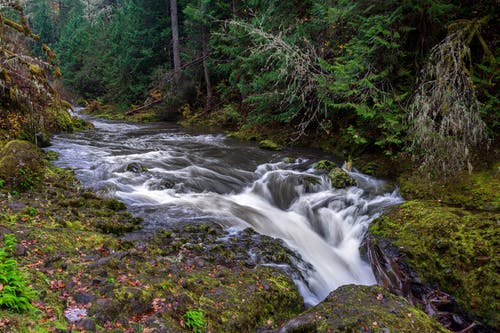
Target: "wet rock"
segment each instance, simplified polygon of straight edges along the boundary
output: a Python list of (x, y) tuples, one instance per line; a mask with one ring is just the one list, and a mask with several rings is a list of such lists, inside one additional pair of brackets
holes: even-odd
[(333, 187), (338, 188), (345, 188), (347, 187), (356, 185), (356, 181), (345, 171), (343, 169), (336, 167), (331, 170), (328, 175), (331, 181)]
[(137, 162), (133, 162), (129, 164), (128, 164), (126, 168), (126, 171), (137, 173), (147, 172), (148, 170), (146, 167), (141, 164)]
[(89, 310), (90, 315), (94, 317), (98, 322), (103, 323), (116, 320), (122, 309), (119, 304), (111, 299), (98, 299), (94, 302)]
[(421, 311), (411, 306), (406, 300), (391, 293), (379, 286), (365, 286), (347, 285), (339, 288), (331, 293), (323, 302), (299, 315), (272, 332), (288, 333), (295, 332), (368, 332), (372, 331), (407, 332), (448, 332), (444, 327)]
[(35, 136), (35, 141), (37, 146), (41, 148), (43, 148), (51, 146), (50, 137), (46, 135), (48, 134), (42, 133), (37, 133)]
[(263, 149), (278, 151), (284, 150), (283, 149), (283, 147), (275, 142), (271, 140), (267, 139), (268, 140), (263, 140), (259, 142), (259, 147)]
[(160, 182), (151, 184), (149, 188), (151, 189), (149, 190), (163, 190), (170, 189), (174, 188), (176, 184), (174, 181), (167, 179), (162, 179)]
[(13, 251), (13, 255), (17, 257), (26, 255), (27, 249), (26, 251), (26, 247), (19, 243), (17, 243), (14, 248)]

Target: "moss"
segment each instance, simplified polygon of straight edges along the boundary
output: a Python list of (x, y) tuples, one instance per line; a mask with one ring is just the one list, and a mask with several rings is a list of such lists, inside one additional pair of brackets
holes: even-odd
[(350, 285), (340, 287), (329, 295), (323, 302), (312, 308), (280, 327), (279, 331), (288, 333), (297, 332), (327, 332), (331, 333), (358, 332), (433, 332), (449, 332), (438, 323), (419, 310), (411, 306), (405, 299), (391, 294), (380, 286), (359, 286)]
[(464, 173), (454, 178), (439, 180), (431, 180), (415, 173), (409, 174), (404, 174), (398, 178), (402, 194), (405, 198), (412, 199), (421, 199), (436, 200), (446, 204), (459, 206), (468, 209), (487, 210), (491, 211), (500, 210), (500, 173), (496, 167), (491, 169), (475, 172), (471, 175)]
[(7, 143), (0, 152), (0, 179), (2, 179), (14, 188), (25, 190), (32, 186), (36, 180), (43, 167), (42, 152), (35, 146), (27, 141), (15, 140)]
[(283, 148), (282, 146), (271, 140), (267, 139), (259, 142), (259, 147), (264, 149), (278, 151), (282, 150)]
[(338, 188), (345, 188), (347, 187), (356, 185), (356, 183), (354, 179), (346, 172), (340, 168), (336, 167), (331, 170), (328, 175), (331, 181), (333, 187)]
[(476, 211), (472, 212), (457, 208), (443, 206), (435, 201), (424, 201), (417, 200), (407, 202), (396, 208), (390, 213), (376, 220), (370, 227), (370, 232), (376, 236), (391, 240), (395, 246), (405, 253), (408, 264), (426, 281), (437, 283), (441, 289), (453, 295), (460, 306), (493, 327), (499, 326), (500, 292), (497, 274), (500, 268), (500, 261), (496, 252), (499, 248), (500, 232), (498, 226), (498, 215), (494, 213)]
[(315, 169), (329, 171), (338, 166), (333, 162), (328, 160), (321, 160), (315, 165)]

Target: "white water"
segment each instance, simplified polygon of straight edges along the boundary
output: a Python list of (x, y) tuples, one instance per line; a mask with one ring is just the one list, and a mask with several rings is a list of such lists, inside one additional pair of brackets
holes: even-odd
[[(369, 264), (362, 260), (359, 251), (360, 244), (369, 224), (385, 207), (402, 201), (396, 191), (388, 190), (386, 183), (361, 174), (351, 172), (359, 186), (345, 189), (332, 188), (329, 179), (312, 167), (319, 158), (314, 156), (289, 162), (280, 161), (284, 155), (274, 155), (249, 144), (230, 140), (220, 135), (192, 134), (183, 133), (176, 127), (166, 128), (95, 121), (96, 130), (62, 136), (55, 139), (53, 149), (60, 153), (59, 165), (73, 167), (85, 185), (124, 201), (134, 213), (142, 215), (148, 223), (145, 227), (152, 229), (180, 221), (203, 219), (215, 220), (233, 230), (250, 227), (262, 234), (281, 239), (307, 263), (307, 267), (300, 267), (302, 278), (296, 281), (306, 303), (312, 305), (321, 301), (331, 291), (344, 284), (376, 284)], [(139, 163), (148, 170), (137, 174), (127, 170), (127, 165), (133, 162)], [(162, 185), (167, 180), (170, 186)]]

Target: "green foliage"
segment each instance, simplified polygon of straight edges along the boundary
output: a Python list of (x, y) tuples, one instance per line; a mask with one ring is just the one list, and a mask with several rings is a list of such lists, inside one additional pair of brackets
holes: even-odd
[(60, 23), (54, 22), (60, 31), (55, 47), (59, 54), (66, 84), (75, 92), (87, 99), (95, 99), (102, 96), (108, 102), (123, 104), (142, 102), (146, 95), (153, 71), (160, 65), (164, 63), (168, 31), (166, 31), (168, 24), (163, 3), (156, 1), (127, 0), (109, 6), (105, 8), (98, 8), (89, 16), (88, 8), (84, 7), (79, 1), (68, 3), (69, 13)]
[(4, 234), (4, 245), (0, 249), (0, 307), (2, 307), (15, 312), (23, 312), (35, 310), (31, 303), (36, 294), (27, 284), (26, 279), (21, 271), (17, 267), (17, 261), (11, 256), (16, 243), (15, 235), (10, 234)]
[[(86, 99), (99, 99), (119, 106), (119, 110), (129, 110), (131, 104), (144, 104), (161, 99), (152, 110), (159, 118), (171, 120), (187, 107), (209, 121), (221, 122), (232, 128), (239, 126), (261, 127), (279, 125), (297, 128), (296, 135), (310, 134), (333, 137), (339, 148), (352, 153), (374, 150), (392, 155), (404, 149), (410, 140), (407, 136), (409, 128), (406, 112), (420, 72), (433, 47), (445, 37), (450, 23), (476, 19), (492, 13), (496, 8), (495, 1), (473, 2), (434, 0), (398, 1), (348, 1), (309, 0), (305, 1), (246, 0), (229, 2), (217, 0), (178, 1), (182, 72), (180, 83), (173, 88), (170, 18), (168, 2), (149, 0), (99, 1), (63, 0), (58, 10), (46, 0), (34, 0), (28, 7), (33, 23), (45, 41), (53, 43), (60, 56), (66, 87)], [(495, 48), (497, 18), (492, 16), (490, 25), (483, 25), (472, 43), (468, 65), (480, 106), (480, 113), (491, 135), (499, 131), (498, 52)], [(221, 105), (231, 105), (235, 109), (221, 110)]]
[(0, 188), (4, 187), (5, 185), (5, 181), (2, 179), (0, 179)]
[(40, 178), (38, 174), (25, 167), (20, 167), (18, 170), (16, 179), (14, 184), (16, 188), (22, 191), (28, 190), (32, 190), (35, 185), (40, 181)]
[(185, 320), (186, 327), (190, 328), (195, 333), (201, 333), (205, 331), (206, 322), (204, 318), (204, 314), (202, 310), (198, 309), (199, 310), (190, 310), (186, 312), (184, 316)]
[(29, 207), (27, 210), (28, 214), (33, 217), (34, 215), (35, 217), (38, 213), (38, 210), (37, 209), (33, 207)]

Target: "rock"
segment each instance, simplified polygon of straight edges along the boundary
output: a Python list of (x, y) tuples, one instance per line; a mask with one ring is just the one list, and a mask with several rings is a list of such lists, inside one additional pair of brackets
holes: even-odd
[(154, 183), (149, 186), (150, 190), (161, 190), (170, 189), (174, 188), (176, 184), (174, 181), (167, 179), (162, 179), (160, 182)]
[(259, 142), (259, 147), (263, 149), (278, 151), (280, 151), (284, 148), (282, 146), (271, 140), (267, 139)]
[(133, 162), (129, 164), (128, 164), (126, 168), (126, 171), (137, 173), (147, 172), (148, 170), (146, 167), (141, 164), (137, 162)]
[(36, 180), (43, 166), (42, 152), (38, 148), (29, 142), (20, 140), (15, 140), (7, 143), (0, 152), (0, 179), (2, 179), (12, 186), (24, 190), (30, 188)]
[[(403, 285), (407, 286), (403, 294), (411, 293), (416, 301), (420, 302), (432, 313), (446, 314), (441, 322), (448, 322), (453, 330), (462, 330), (474, 319), (492, 327), (498, 327), (500, 320), (498, 310), (498, 272), (500, 268), (498, 262), (492, 258), (498, 257), (496, 252), (500, 231), (498, 227), (498, 214), (482, 211), (469, 211), (454, 207), (448, 207), (435, 201), (412, 200), (404, 203), (378, 219), (371, 224), (369, 230), (372, 235), (372, 252), (379, 252), (376, 256), (370, 255), (377, 276), (377, 263), (383, 261), (391, 263), (382, 270), (393, 273), (399, 270), (407, 281)], [(481, 332), (496, 331), (485, 327)], [(455, 320), (453, 314), (458, 315), (461, 319)]]
[(444, 327), (421, 311), (410, 305), (406, 300), (391, 293), (379, 286), (364, 286), (349, 285), (340, 287), (329, 295), (323, 302), (299, 315), (272, 332), (288, 333), (295, 332), (373, 332), (448, 332)]
[(17, 257), (26, 255), (27, 249), (26, 251), (26, 247), (19, 243), (17, 243), (14, 248), (13, 251), (13, 255)]
[(328, 172), (330, 171), (337, 166), (334, 162), (327, 160), (320, 160), (315, 166), (314, 168), (318, 170), (324, 170)]
[(96, 300), (95, 296), (92, 295), (84, 292), (77, 292), (73, 297), (76, 303), (82, 305), (89, 304), (87, 303), (91, 303)]
[(90, 332), (96, 332), (96, 324), (94, 320), (88, 318), (84, 318), (79, 324), (80, 327), (84, 330)]
[(45, 134), (43, 133), (37, 133), (35, 136), (35, 141), (37, 146), (41, 148), (43, 148), (51, 146), (50, 138)]
[(328, 176), (330, 179), (333, 187), (338, 188), (345, 188), (351, 186), (355, 186), (356, 182), (347, 172), (340, 168), (336, 167), (329, 172)]

